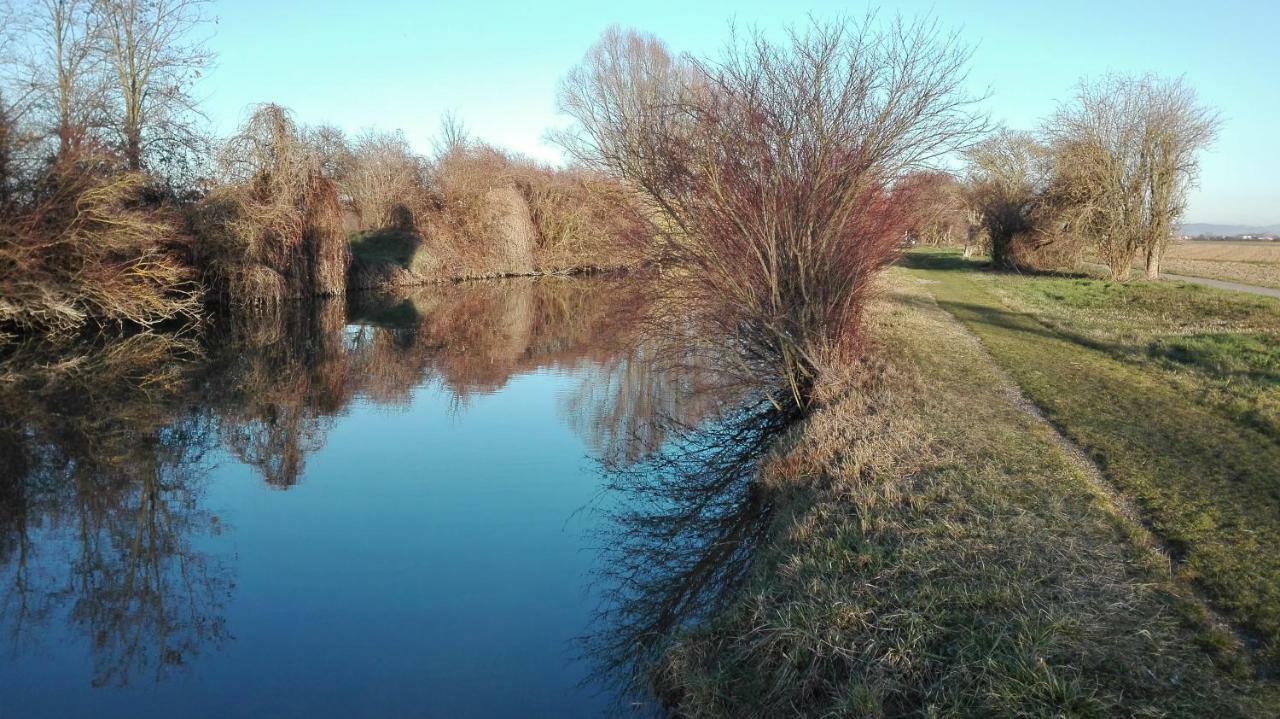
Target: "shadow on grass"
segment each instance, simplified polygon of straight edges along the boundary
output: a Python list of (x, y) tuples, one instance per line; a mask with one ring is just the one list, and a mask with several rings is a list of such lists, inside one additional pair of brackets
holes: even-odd
[(909, 269), (937, 271), (956, 271), (983, 272), (999, 275), (1068, 279), (1105, 280), (1086, 271), (1058, 270), (1038, 270), (1024, 269), (1002, 270), (993, 267), (988, 259), (982, 258), (965, 259), (960, 253), (953, 250), (927, 248), (910, 250), (902, 254), (897, 264), (902, 267)]
[(990, 265), (988, 261), (976, 259), (966, 259), (959, 253), (949, 251), (929, 249), (923, 250), (917, 249), (904, 252), (898, 260), (898, 265), (909, 269), (943, 271), (981, 271), (989, 269)]
[(1120, 344), (1101, 342), (1083, 334), (1046, 326), (1034, 316), (995, 306), (962, 301), (938, 299), (938, 305), (956, 317), (966, 322), (974, 322), (992, 327), (1036, 336), (1047, 339), (1065, 342), (1103, 353), (1115, 359), (1122, 360), (1130, 359), (1134, 353), (1133, 349)]

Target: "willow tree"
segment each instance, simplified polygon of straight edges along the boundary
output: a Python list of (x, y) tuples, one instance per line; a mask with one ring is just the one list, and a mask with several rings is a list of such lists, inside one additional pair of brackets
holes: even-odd
[(887, 195), (896, 179), (975, 139), (985, 122), (973, 112), (975, 99), (963, 90), (970, 51), (931, 21), (879, 21), (870, 16), (862, 20), (813, 21), (776, 41), (758, 32), (734, 36), (721, 56), (707, 59), (676, 58), (654, 37), (614, 29), (607, 32), (563, 82), (558, 103), (577, 123), (559, 138), (572, 158), (620, 178), (645, 200), (668, 256), (685, 268), (681, 299), (687, 315), (706, 325), (704, 334), (729, 337), (745, 380), (763, 378), (781, 386), (775, 397), (802, 412), (809, 408), (822, 367), (857, 350), (869, 280), (894, 256), (906, 217)]
[(969, 203), (978, 216), (978, 223), (987, 233), (993, 266), (1004, 269), (1017, 267), (1019, 254), (1014, 241), (1026, 237), (1035, 230), (1047, 182), (1046, 152), (1044, 146), (1029, 134), (1003, 130), (969, 149), (966, 154), (969, 165), (967, 178)]
[(1128, 280), (1133, 263), (1142, 258), (1148, 278), (1158, 279), (1161, 259), (1185, 206), (1186, 196), (1198, 173), (1197, 154), (1215, 140), (1220, 123), (1216, 113), (1199, 103), (1194, 91), (1180, 79), (1165, 79), (1150, 75), (1134, 77), (1112, 75), (1096, 83), (1082, 82), (1073, 102), (1060, 108), (1046, 129), (1053, 145), (1055, 174), (1062, 192), (1073, 199), (1078, 228), (1093, 242), (1110, 267), (1114, 280)]

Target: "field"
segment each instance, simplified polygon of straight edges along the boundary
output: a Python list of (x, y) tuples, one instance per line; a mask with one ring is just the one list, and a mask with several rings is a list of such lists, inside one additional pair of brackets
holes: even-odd
[(1212, 278), (1275, 288), (1280, 288), (1280, 242), (1268, 242), (1187, 241), (1172, 245), (1168, 250), (1163, 263), (1163, 269), (1169, 273)]
[(765, 471), (766, 501), (781, 508), (748, 586), (715, 622), (678, 640), (657, 673), (659, 688), (687, 716), (1271, 716), (1278, 703), (1274, 685), (1255, 680), (1276, 658), (1280, 541), (1275, 335), (1280, 329), (1280, 305), (1166, 282), (1129, 288), (1091, 280), (988, 275), (953, 254), (910, 255), (911, 270), (894, 269), (872, 313), (876, 360), (865, 367), (866, 389), (828, 405), (801, 427), (790, 447)]

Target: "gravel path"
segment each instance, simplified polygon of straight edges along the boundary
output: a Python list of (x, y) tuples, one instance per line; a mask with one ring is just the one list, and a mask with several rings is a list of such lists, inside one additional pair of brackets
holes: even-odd
[(1163, 273), (1162, 278), (1166, 279), (1207, 286), (1216, 288), (1272, 297), (1280, 299), (1280, 289), (1276, 289), (1208, 278)]

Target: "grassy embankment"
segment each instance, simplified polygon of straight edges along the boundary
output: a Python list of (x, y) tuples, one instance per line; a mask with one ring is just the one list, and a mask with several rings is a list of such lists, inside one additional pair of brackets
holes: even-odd
[[(873, 311), (876, 363), (865, 392), (831, 402), (801, 426), (789, 448), (766, 466), (762, 481), (783, 508), (747, 587), (715, 621), (676, 640), (655, 676), (660, 690), (686, 716), (1265, 716), (1273, 701), (1253, 684), (1245, 654), (1232, 634), (1216, 627), (1183, 582), (1173, 577), (1146, 530), (1119, 511), (1104, 489), (1064, 450), (1052, 429), (1021, 406), (1015, 390), (973, 335), (963, 330), (906, 271), (889, 274), (890, 291)], [(1057, 347), (1040, 358), (1047, 364), (1068, 364), (1074, 360)], [(1052, 333), (1028, 335), (1048, 342)]]
[(911, 257), (921, 275), (938, 282), (931, 288), (940, 303), (980, 337), (997, 361), (1063, 432), (1088, 452), (1120, 491), (1135, 499), (1152, 529), (1168, 548), (1180, 577), (1195, 582), (1213, 602), (1251, 635), (1264, 663), (1280, 664), (1280, 301), (1173, 283), (1118, 284), (1085, 278), (1012, 276), (976, 272), (977, 266), (950, 255), (915, 254)]

